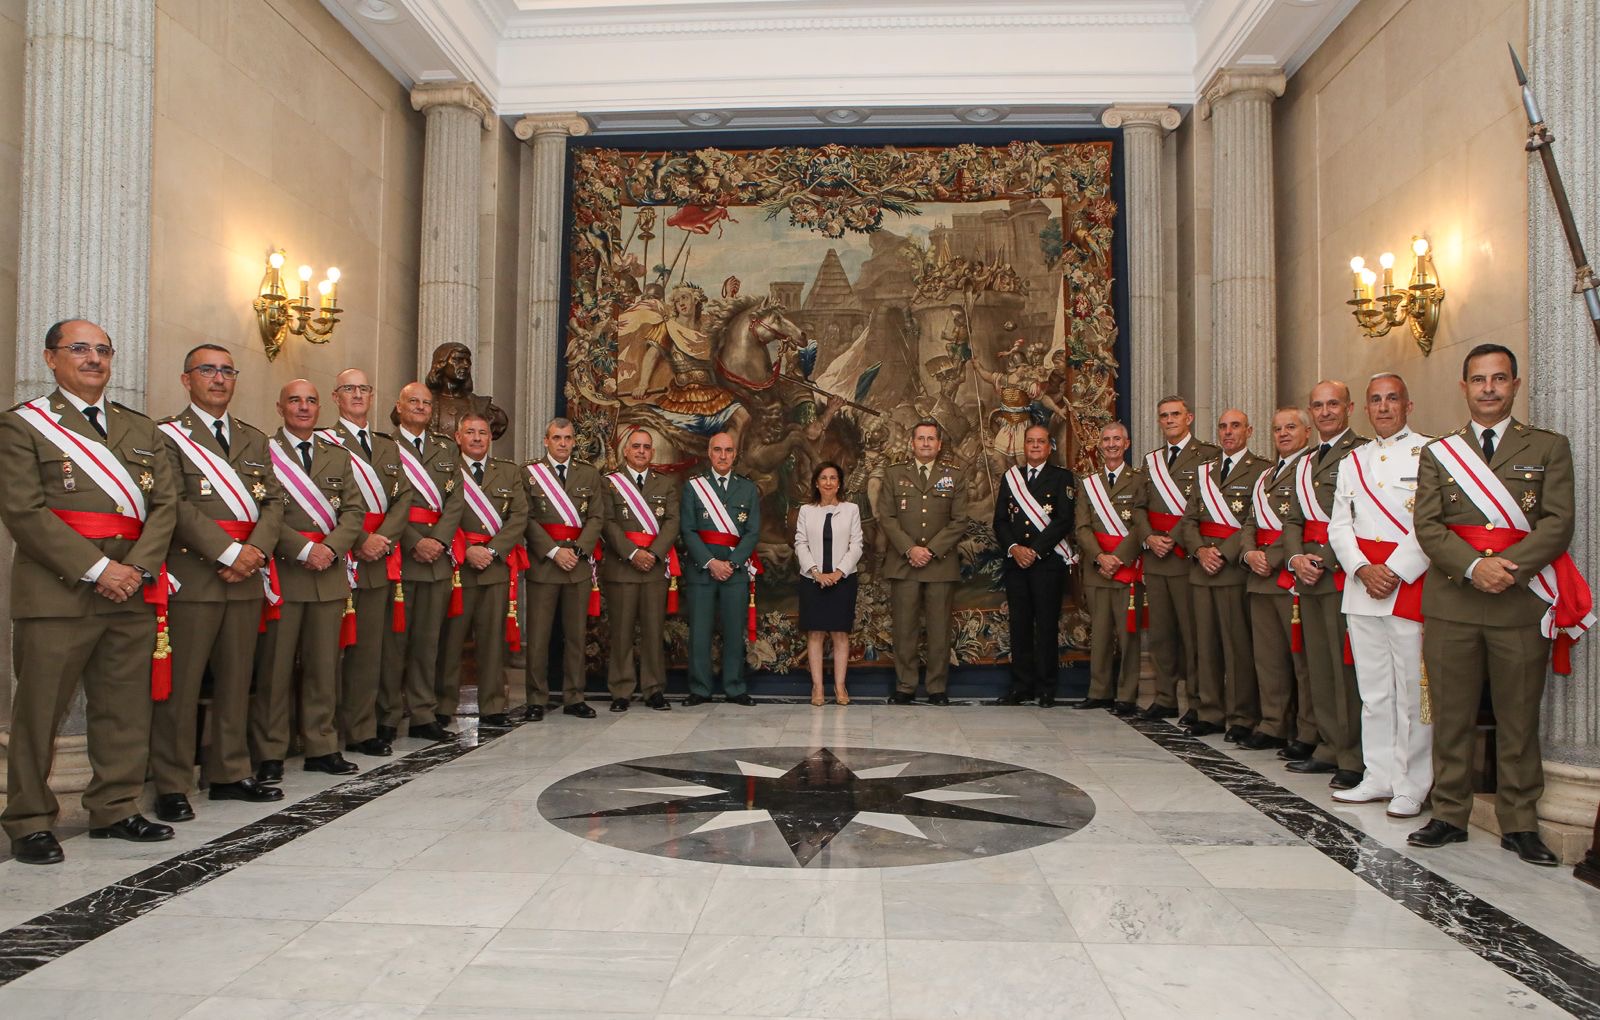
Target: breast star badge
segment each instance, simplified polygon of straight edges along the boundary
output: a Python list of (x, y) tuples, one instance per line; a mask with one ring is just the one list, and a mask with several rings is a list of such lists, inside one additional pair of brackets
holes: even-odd
[(1230, 504), (1230, 508), (1236, 513), (1244, 511), (1244, 504), (1242, 500), (1235, 499)]
[(1127, 521), (1131, 520), (1132, 514), (1131, 509), (1123, 509), (1118, 513), (1122, 520)]
[(454, 477), (447, 479), (443, 487), (443, 491), (446, 493), (452, 492), (455, 486), (455, 480)]
[(149, 470), (141, 473), (138, 479), (138, 486), (144, 492), (148, 493), (153, 490), (154, 480), (153, 475)]
[(660, 505), (654, 506), (654, 514), (659, 518), (664, 517), (666, 507)]
[(1290, 511), (1290, 504), (1286, 501), (1279, 503), (1277, 509), (1279, 515), (1287, 515)]
[(258, 481), (253, 484), (251, 488), (251, 494), (253, 499), (259, 503), (266, 498), (267, 492), (267, 488), (263, 482)]
[(1533, 490), (1529, 489), (1524, 491), (1520, 500), (1520, 505), (1524, 511), (1530, 511), (1534, 510), (1537, 504), (1537, 493)]
[(738, 523), (742, 524), (747, 522), (749, 515), (747, 511), (741, 510), (736, 516)]
[(1407, 512), (1414, 512), (1414, 497), (1408, 497), (1405, 501), (1404, 507)]
[(331, 507), (336, 510), (340, 508), (342, 500), (340, 496), (331, 496), (328, 500)]

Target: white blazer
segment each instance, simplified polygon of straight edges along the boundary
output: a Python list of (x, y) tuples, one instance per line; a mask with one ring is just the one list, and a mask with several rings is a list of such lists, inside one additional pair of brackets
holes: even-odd
[(1359, 549), (1357, 538), (1390, 539), (1392, 526), (1359, 485), (1351, 459), (1359, 457), (1361, 470), (1369, 485), (1380, 487), (1404, 500), (1400, 521), (1408, 532), (1385, 564), (1404, 581), (1412, 582), (1425, 574), (1430, 562), (1415, 538), (1411, 510), (1417, 487), (1419, 458), (1423, 447), (1432, 439), (1407, 429), (1387, 439), (1376, 439), (1353, 450), (1338, 466), (1335, 498), (1328, 530), (1330, 545), (1347, 576), (1340, 609), (1347, 615), (1391, 616), (1398, 592), (1381, 600), (1373, 599), (1353, 574), (1371, 561)]
[(812, 569), (821, 567), (823, 528), (827, 513), (832, 513), (834, 568), (846, 575), (853, 574), (863, 554), (864, 542), (859, 510), (854, 502), (842, 502), (835, 506), (825, 508), (817, 504), (805, 504), (799, 508), (794, 545), (800, 573), (808, 577)]

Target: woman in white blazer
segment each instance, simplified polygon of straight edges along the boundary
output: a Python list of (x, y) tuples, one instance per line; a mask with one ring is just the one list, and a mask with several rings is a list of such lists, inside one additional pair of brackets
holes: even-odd
[(835, 698), (837, 704), (847, 705), (846, 674), (849, 657), (849, 637), (854, 625), (858, 578), (856, 571), (863, 553), (863, 534), (858, 506), (843, 499), (841, 467), (832, 462), (824, 462), (813, 471), (812, 501), (799, 509), (794, 544), (799, 572), (799, 625), (807, 634), (807, 646), (812, 685), (812, 705), (824, 705), (822, 652), (825, 635), (831, 635)]

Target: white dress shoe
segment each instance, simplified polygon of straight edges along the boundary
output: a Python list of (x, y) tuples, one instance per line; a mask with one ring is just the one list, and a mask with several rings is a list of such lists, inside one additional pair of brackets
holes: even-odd
[(1386, 810), (1386, 814), (1391, 817), (1402, 818), (1409, 818), (1418, 816), (1421, 811), (1421, 805), (1419, 801), (1408, 796), (1399, 795), (1392, 798)]
[(1332, 796), (1336, 801), (1353, 804), (1386, 801), (1392, 798), (1392, 791), (1384, 789), (1368, 781), (1364, 781), (1348, 790), (1334, 792)]

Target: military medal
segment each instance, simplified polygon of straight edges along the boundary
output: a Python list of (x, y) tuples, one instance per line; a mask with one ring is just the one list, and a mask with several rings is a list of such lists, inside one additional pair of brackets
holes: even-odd
[(328, 502), (333, 509), (338, 510), (341, 505), (341, 497), (336, 495), (328, 497)]
[(1242, 500), (1235, 499), (1230, 503), (1230, 507), (1235, 513), (1242, 512), (1244, 508), (1244, 504)]
[(736, 520), (741, 524), (746, 523), (749, 516), (747, 511), (741, 510), (736, 516)]
[(257, 481), (251, 486), (251, 495), (258, 503), (266, 498), (267, 488), (263, 482)]
[(452, 477), (447, 479), (443, 487), (443, 491), (446, 493), (452, 492), (455, 484), (454, 478)]
[(1286, 501), (1280, 503), (1277, 508), (1279, 515), (1287, 515), (1290, 511), (1290, 504)]
[(1530, 511), (1534, 510), (1537, 504), (1537, 495), (1534, 490), (1530, 489), (1524, 491), (1521, 497), (1520, 504), (1524, 511)]
[(1124, 508), (1119, 513), (1122, 520), (1127, 521), (1131, 520), (1132, 514), (1132, 510)]
[(200, 480), (199, 495), (204, 496), (208, 496), (212, 495), (212, 486), (208, 478), (203, 478)]
[(68, 492), (72, 492), (76, 490), (76, 480), (73, 471), (73, 465), (69, 458), (62, 461), (63, 489)]
[(1458, 502), (1458, 496), (1455, 492), (1448, 495), (1448, 503), (1454, 504)]
[(141, 491), (148, 493), (153, 491), (154, 480), (152, 472), (145, 471), (140, 474), (138, 481), (138, 485)]
[(654, 513), (659, 519), (665, 516), (665, 505), (658, 505), (654, 507)]
[(1404, 505), (1407, 512), (1414, 512), (1414, 497), (1408, 497), (1406, 500)]
[(1042, 507), (1044, 511), (1047, 515), (1052, 514), (1054, 512), (1052, 504), (1048, 503), (1043, 503)]

